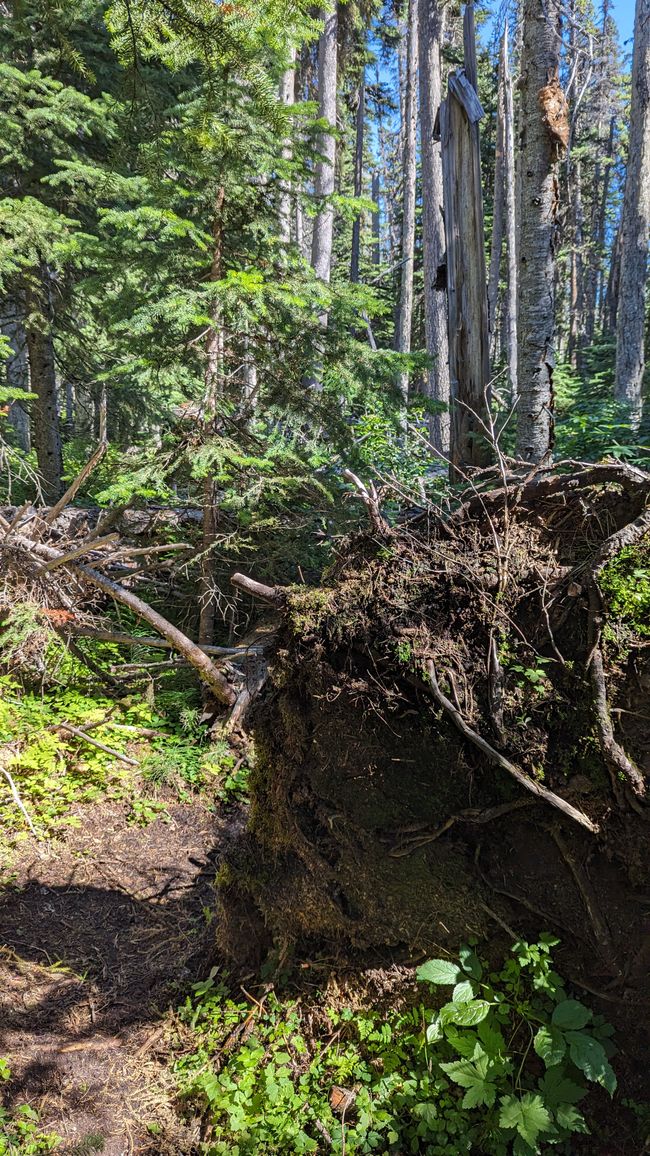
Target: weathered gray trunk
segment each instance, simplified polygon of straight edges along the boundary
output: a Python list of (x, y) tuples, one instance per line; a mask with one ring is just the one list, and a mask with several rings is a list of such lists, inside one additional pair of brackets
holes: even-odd
[(521, 198), (518, 301), (518, 372), (517, 453), (522, 460), (538, 463), (550, 456), (554, 440), (553, 383), (555, 316), (555, 252), (559, 201), (558, 162), (566, 147), (568, 136), (567, 104), (559, 83), (561, 28), (559, 0), (523, 0), (523, 49), (521, 57)]
[[(439, 138), (435, 139), (435, 126), (442, 98), (441, 45), (443, 34), (443, 11), (440, 0), (419, 0), (420, 67), (419, 71), (422, 187), (422, 221), (425, 329), (426, 350), (433, 363), (426, 374), (426, 393), (431, 399), (449, 406), (449, 354), (447, 328), (447, 310), (444, 280), (439, 274), (444, 265), (445, 253), (442, 165)], [(449, 447), (449, 411), (432, 416), (428, 425), (433, 447), (446, 453)]]
[[(11, 351), (6, 363), (6, 382), (9, 389), (26, 392), (29, 390), (29, 372), (24, 325), (16, 299), (13, 297), (6, 300), (2, 308), (1, 333), (9, 339)], [(25, 452), (30, 451), (30, 421), (26, 403), (18, 400), (10, 403), (8, 419), (13, 429), (18, 446)]]
[[(279, 232), (281, 240), (287, 245), (291, 240), (291, 219), (292, 215), (291, 192), (291, 183), (285, 178), (281, 181), (278, 205)], [(279, 90), (279, 100), (286, 107), (294, 106), (295, 99), (295, 69), (296, 51), (295, 46), (290, 49), (290, 64), (284, 72), (280, 81)], [(287, 163), (291, 160), (292, 150), (290, 141), (288, 138), (284, 143), (282, 149), (282, 160)]]
[[(315, 219), (312, 240), (312, 265), (316, 275), (327, 283), (331, 276), (334, 212), (331, 200), (335, 187), (336, 142), (332, 132), (326, 131), (320, 134), (317, 144), (319, 155), (315, 170), (314, 195), (321, 204)], [(332, 13), (321, 12), (324, 26), (319, 42), (318, 61), (318, 87), (319, 117), (335, 130), (336, 123), (337, 67), (337, 41), (338, 21), (336, 8)]]
[[(363, 167), (365, 116), (365, 68), (363, 66), (357, 92), (356, 128), (355, 139), (354, 186), (354, 197), (361, 197), (363, 189)], [(357, 215), (354, 220), (353, 225), (351, 248), (350, 277), (352, 283), (358, 282), (359, 278), (361, 235), (361, 216)]]
[(644, 367), (645, 291), (648, 273), (648, 247), (650, 240), (650, 0), (636, 0), (628, 161), (622, 215), (621, 261), (617, 325), (615, 394), (618, 400), (629, 405), (635, 417), (640, 415)]
[(52, 327), (51, 308), (47, 269), (42, 269), (39, 289), (30, 284), (26, 289), (26, 340), (29, 363), (30, 389), (37, 396), (31, 404), (32, 416), (32, 440), (36, 454), (44, 498), (49, 504), (55, 501), (62, 495), (62, 475), (63, 471), (62, 448)]
[(493, 363), (496, 358), (497, 344), (497, 313), (498, 307), (504, 232), (505, 202), (505, 103), (504, 80), (504, 49), (502, 36), (500, 48), (497, 89), (495, 160), (493, 204), (493, 217), (488, 284), (488, 318), (491, 358)]
[(467, 3), (464, 17), (464, 69), (449, 75), (447, 97), (441, 107), (441, 126), (447, 268), (448, 321), (451, 420), (450, 431), (450, 453), (452, 479), (461, 476), (466, 466), (484, 466), (492, 455), (486, 434), (489, 430), (490, 375), (482, 185), (481, 181), (479, 123), (484, 114), (477, 93), (477, 70), (473, 3)]
[(380, 214), (379, 202), (380, 196), (380, 183), (379, 174), (376, 169), (372, 175), (372, 185), (371, 194), (373, 202), (375, 206), (372, 213), (372, 236), (373, 240), (372, 251), (372, 262), (375, 267), (380, 266), (381, 255)]
[(506, 337), (506, 350), (510, 390), (513, 401), (517, 393), (517, 263), (516, 184), (514, 133), (514, 103), (512, 78), (509, 59), (508, 26), (506, 21), (502, 44), (502, 52), (504, 87), (504, 209), (507, 262), (506, 291), (504, 306), (504, 325)]
[[(407, 44), (405, 90), (402, 125), (404, 145), (402, 169), (403, 177), (403, 207), (401, 261), (401, 281), (395, 345), (398, 352), (409, 353), (411, 349), (411, 334), (413, 307), (413, 284), (415, 241), (417, 99), (418, 39), (417, 0), (409, 0), (407, 32)], [(408, 401), (408, 374), (403, 372), (400, 376), (400, 390), (405, 406)]]

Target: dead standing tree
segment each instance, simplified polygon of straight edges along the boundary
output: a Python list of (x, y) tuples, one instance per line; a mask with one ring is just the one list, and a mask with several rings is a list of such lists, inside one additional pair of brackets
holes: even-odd
[(485, 466), (491, 451), (483, 436), (489, 424), (489, 383), (490, 371), (487, 296), (479, 133), (479, 121), (485, 115), (477, 94), (477, 69), (473, 3), (467, 3), (464, 24), (464, 67), (449, 74), (448, 94), (440, 109), (446, 243), (451, 423), (450, 455), (452, 467)]

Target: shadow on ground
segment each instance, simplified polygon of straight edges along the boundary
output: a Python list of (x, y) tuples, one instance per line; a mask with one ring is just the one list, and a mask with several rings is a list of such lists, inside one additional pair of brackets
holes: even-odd
[[(205, 974), (216, 951), (212, 914), (215, 906), (214, 877), (220, 861), (245, 820), (242, 814), (219, 820), (199, 804), (169, 806), (170, 824), (158, 820), (145, 828), (128, 827), (121, 805), (86, 808), (78, 813), (83, 826), (69, 833), (64, 842), (47, 846), (38, 858), (24, 856), (10, 884), (0, 893), (0, 1055), (9, 1059), (13, 1077), (3, 1090), (6, 1107), (27, 1101), (40, 1110), (46, 1123), (64, 1138), (63, 1152), (82, 1156), (96, 1150), (108, 1155), (192, 1151), (189, 1137), (162, 1138), (172, 1127), (165, 1076), (154, 1057), (164, 1015), (181, 1001), (192, 980)], [(155, 1138), (146, 1123), (155, 1124)]]

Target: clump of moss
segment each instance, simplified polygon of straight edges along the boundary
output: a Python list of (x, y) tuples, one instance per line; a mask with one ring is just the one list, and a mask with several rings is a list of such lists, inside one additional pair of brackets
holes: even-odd
[(650, 537), (646, 537), (640, 543), (622, 549), (603, 571), (599, 581), (611, 614), (631, 627), (638, 636), (650, 638)]

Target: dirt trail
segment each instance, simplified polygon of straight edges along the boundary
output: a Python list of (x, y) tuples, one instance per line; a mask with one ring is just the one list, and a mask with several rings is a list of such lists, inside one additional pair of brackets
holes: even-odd
[(156, 1057), (171, 1008), (180, 1002), (192, 979), (204, 975), (215, 939), (209, 920), (214, 904), (213, 879), (218, 862), (239, 824), (239, 818), (229, 822), (210, 814), (201, 803), (168, 805), (171, 822), (156, 821), (145, 828), (127, 826), (124, 806), (109, 803), (76, 809), (81, 826), (34, 854), (33, 844), (12, 869), (12, 882), (0, 891), (0, 1055), (9, 1059), (13, 1079), (3, 1090), (6, 1104), (26, 1101), (40, 1110), (45, 1124), (65, 1139), (59, 1151), (66, 1156), (149, 1154), (191, 1152), (193, 1131), (181, 1125), (169, 1104), (172, 1090), (164, 1065)]

